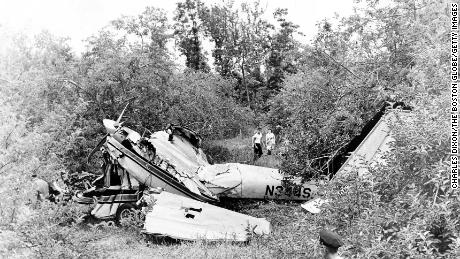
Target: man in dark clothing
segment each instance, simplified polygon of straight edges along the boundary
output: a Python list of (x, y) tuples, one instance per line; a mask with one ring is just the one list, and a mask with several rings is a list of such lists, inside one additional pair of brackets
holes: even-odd
[(337, 255), (338, 249), (340, 247), (344, 245), (343, 241), (342, 241), (340, 236), (334, 232), (327, 230), (324, 229), (319, 232), (320, 238), (320, 243), (324, 245), (326, 249), (324, 258), (331, 259), (338, 259), (343, 258)]
[(144, 154), (144, 158), (148, 160), (149, 162), (153, 162), (154, 159), (156, 155), (156, 149), (151, 142), (149, 142), (147, 138), (143, 138), (139, 141), (139, 145)]
[(137, 153), (134, 150), (132, 145), (128, 138), (128, 132), (124, 130), (121, 130), (120, 135), (121, 133), (122, 139), (121, 144), (126, 148), (131, 151), (135, 153)]
[(130, 151), (135, 154), (139, 156), (138, 151), (137, 153), (133, 146), (131, 142), (128, 138), (128, 132), (124, 130), (121, 130), (121, 134), (122, 138), (121, 144)]
[(168, 141), (173, 141), (173, 138), (174, 128), (172, 124), (168, 124), (167, 128), (166, 126), (166, 131), (168, 134)]
[(252, 144), (254, 151), (254, 156), (253, 160), (254, 162), (263, 155), (261, 143), (262, 139), (261, 129), (259, 128), (258, 128), (252, 138)]

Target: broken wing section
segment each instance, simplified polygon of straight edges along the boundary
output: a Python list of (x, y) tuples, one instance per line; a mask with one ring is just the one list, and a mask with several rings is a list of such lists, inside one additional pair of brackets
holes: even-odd
[(391, 133), (391, 125), (394, 123), (398, 123), (398, 120), (409, 121), (412, 119), (411, 113), (404, 111), (391, 111), (383, 116), (354, 151), (352, 153), (350, 157), (344, 163), (336, 174), (338, 175), (358, 171), (360, 176), (367, 174), (368, 170), (366, 167), (367, 165), (374, 166), (377, 164), (385, 164), (385, 154), (391, 151), (392, 144), (391, 143), (395, 141)]
[(288, 178), (277, 169), (236, 163), (228, 163), (226, 164), (220, 164), (204, 166), (199, 168), (198, 173), (199, 177), (205, 182), (206, 187), (219, 197), (258, 199), (275, 199), (298, 200), (308, 200), (317, 193), (317, 184), (313, 181), (303, 183), (297, 178)]
[[(393, 110), (382, 116), (379, 120), (354, 151), (352, 153), (336, 173), (335, 177), (346, 174), (356, 173), (361, 177), (366, 177), (369, 172), (368, 167), (374, 167), (379, 164), (386, 164), (385, 155), (392, 151), (392, 144), (395, 140), (392, 134), (392, 126), (394, 123), (398, 123), (398, 120), (408, 121), (412, 120), (412, 116), (410, 112)], [(301, 207), (312, 213), (319, 213), (322, 205), (329, 202), (327, 199), (320, 198), (304, 203)]]
[(252, 233), (253, 234), (261, 235), (270, 233), (271, 227), (269, 222), (262, 218), (257, 218), (228, 210), (181, 196), (166, 192), (162, 192), (159, 194), (151, 194), (155, 200), (154, 204), (146, 214), (144, 229), (145, 233), (157, 235), (165, 235), (175, 239), (190, 240), (196, 240), (203, 239), (211, 241), (219, 241), (224, 240), (245, 242)]

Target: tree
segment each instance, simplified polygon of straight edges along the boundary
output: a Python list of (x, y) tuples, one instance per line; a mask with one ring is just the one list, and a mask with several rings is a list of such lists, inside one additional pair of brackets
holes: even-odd
[(200, 11), (199, 16), (203, 23), (205, 30), (205, 35), (211, 38), (212, 42), (214, 43), (214, 47), (212, 51), (212, 55), (214, 59), (215, 70), (223, 77), (231, 77), (233, 65), (232, 58), (230, 51), (226, 44), (230, 44), (229, 39), (229, 27), (231, 22), (236, 19), (236, 15), (231, 9), (233, 5), (229, 2), (225, 6), (213, 5), (210, 7), (205, 6), (198, 11)]
[(170, 27), (164, 10), (152, 7), (147, 7), (141, 14), (136, 17), (132, 16), (124, 16), (111, 22), (112, 26), (117, 30), (125, 32), (124, 36), (131, 35), (136, 35), (136, 41), (141, 40), (137, 45), (143, 52), (148, 53), (151, 57), (167, 56), (168, 52), (166, 47), (167, 41), (173, 36), (167, 33)]
[(251, 5), (246, 4), (242, 4), (240, 9), (235, 10), (232, 2), (227, 2), (226, 5), (214, 5), (209, 8), (204, 8), (201, 14), (201, 18), (206, 29), (206, 33), (212, 40), (215, 46), (213, 50), (213, 55), (215, 62), (216, 69), (223, 77), (233, 77), (237, 78), (239, 82), (238, 86), (235, 90), (238, 99), (245, 102), (249, 106), (255, 107), (252, 100), (256, 98), (258, 89), (265, 84), (261, 67), (264, 65), (268, 49), (267, 43), (270, 38), (269, 32), (270, 24), (262, 18), (265, 9), (260, 7), (259, 2), (256, 2)]
[[(173, 63), (167, 55), (163, 56), (154, 54), (168, 49), (161, 49), (161, 44), (142, 39), (146, 35), (131, 37), (139, 34), (133, 28), (142, 28), (145, 20), (154, 25), (165, 23), (161, 11), (153, 12), (154, 16), (149, 18), (143, 13), (143, 19), (133, 19), (126, 17), (113, 23), (118, 31), (114, 32), (110, 27), (89, 40), (89, 51), (82, 58), (80, 68), (82, 75), (81, 85), (83, 89), (82, 94), (89, 103), (87, 110), (80, 114), (87, 119), (83, 129), (84, 135), (89, 141), (72, 150), (74, 157), (84, 158), (83, 154), (89, 151), (104, 133), (100, 123), (102, 118), (116, 118), (129, 99), (130, 104), (125, 114), (126, 118), (125, 125), (140, 132), (161, 130), (169, 123), (187, 125), (196, 130), (205, 137), (210, 138), (232, 136), (241, 130), (243, 125), (251, 120), (251, 114), (233, 102), (228, 89), (232, 87), (233, 81), (191, 70), (185, 71), (183, 75), (176, 70)], [(154, 31), (158, 35), (161, 31), (155, 27), (147, 31)], [(159, 35), (160, 40), (168, 37), (167, 32), (163, 31), (166, 35)], [(151, 53), (153, 49), (159, 49), (155, 53)], [(233, 122), (230, 118), (237, 118)], [(162, 28), (168, 26), (156, 26)]]
[[(419, 72), (415, 78), (413, 74), (417, 59), (416, 55), (423, 56), (416, 51), (416, 42), (425, 42), (424, 34), (433, 29), (425, 13), (417, 11), (435, 4), (423, 1), (415, 2), (394, 1), (386, 6), (374, 1), (369, 1), (367, 7), (357, 10), (357, 14), (341, 19), (337, 26), (326, 20), (319, 23), (319, 30), (312, 47), (307, 47), (298, 61), (297, 74), (288, 76), (283, 85), (289, 92), (281, 91), (281, 97), (274, 97), (274, 106), (269, 115), (269, 122), (275, 125), (285, 123), (285, 134), (295, 140), (285, 162), (286, 171), (299, 173), (309, 177), (324, 167), (325, 163), (345, 144), (360, 131), (362, 126), (379, 110), (385, 100), (402, 101), (410, 105), (414, 98), (415, 90), (420, 88), (419, 78), (424, 78)], [(291, 114), (288, 118), (280, 118), (274, 113), (281, 110)], [(420, 19), (424, 19), (426, 26), (420, 28), (417, 24)], [(283, 98), (291, 101), (285, 101), (278, 99)]]
[(178, 2), (174, 19), (176, 22), (174, 25), (174, 34), (177, 39), (176, 44), (179, 48), (181, 52), (186, 58), (186, 66), (191, 69), (203, 71), (207, 73), (210, 69), (206, 62), (207, 60), (205, 56), (202, 52), (202, 43), (200, 39), (202, 32), (202, 23), (199, 17), (200, 9), (203, 8), (203, 3), (198, 0), (187, 0), (184, 2)]
[(275, 10), (273, 15), (276, 21), (278, 22), (280, 29), (275, 32), (271, 40), (269, 56), (267, 60), (267, 70), (268, 78), (267, 85), (270, 90), (274, 91), (273, 94), (279, 91), (286, 74), (293, 74), (297, 72), (297, 67), (296, 60), (298, 56), (300, 45), (294, 38), (294, 36), (298, 31), (299, 26), (287, 20), (288, 10), (279, 8)]

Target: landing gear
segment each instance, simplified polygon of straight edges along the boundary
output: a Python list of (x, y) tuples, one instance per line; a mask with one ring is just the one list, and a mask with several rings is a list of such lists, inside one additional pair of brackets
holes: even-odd
[(134, 220), (136, 217), (136, 207), (134, 204), (130, 203), (125, 203), (121, 205), (117, 208), (115, 220), (117, 224), (121, 224), (120, 223), (122, 219), (129, 220), (129, 219)]

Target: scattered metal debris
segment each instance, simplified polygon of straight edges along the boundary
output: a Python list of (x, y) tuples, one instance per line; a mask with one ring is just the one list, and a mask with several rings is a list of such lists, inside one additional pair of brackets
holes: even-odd
[[(317, 192), (316, 182), (301, 183), (300, 179), (286, 177), (277, 169), (235, 163), (211, 165), (200, 147), (203, 139), (189, 128), (171, 125), (167, 131), (154, 132), (147, 138), (121, 124), (121, 114), (117, 121), (104, 119), (103, 123), (107, 133), (91, 153), (88, 159), (97, 151), (102, 151), (104, 175), (94, 182), (95, 186), (75, 196), (75, 200), (80, 203), (96, 204), (91, 214), (100, 219), (120, 218), (131, 210), (139, 207), (146, 195), (152, 195), (155, 200), (152, 210), (146, 214), (145, 233), (168, 235), (173, 238), (186, 239), (206, 238), (212, 240), (223, 240), (246, 241), (248, 232), (258, 234), (268, 234), (270, 230), (270, 223), (264, 219), (255, 218), (211, 205), (219, 203), (219, 197), (262, 199), (308, 200)], [(154, 194), (143, 191), (155, 189)], [(183, 210), (184, 206), (190, 210)]]

